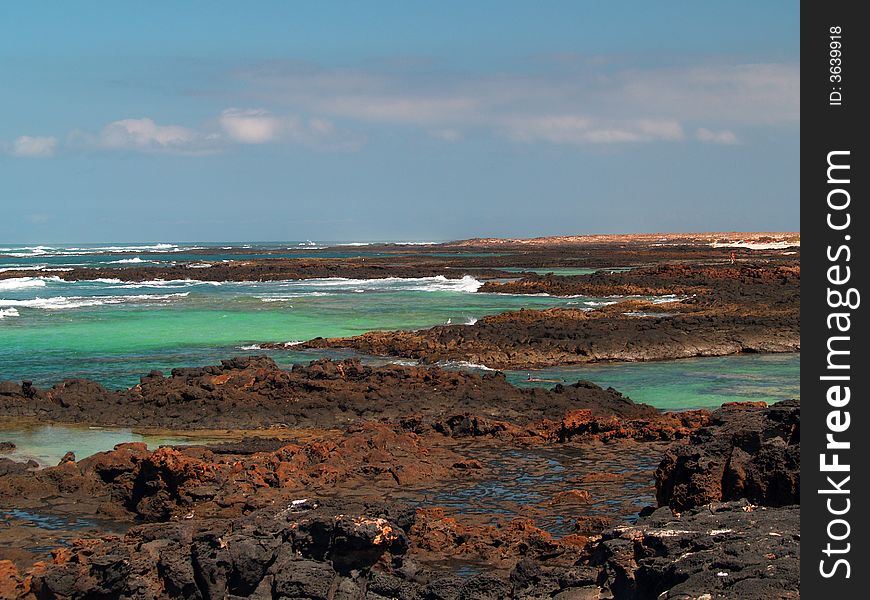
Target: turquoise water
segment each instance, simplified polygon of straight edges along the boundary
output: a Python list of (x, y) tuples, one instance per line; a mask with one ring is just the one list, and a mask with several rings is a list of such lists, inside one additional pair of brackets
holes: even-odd
[(74, 451), (78, 460), (99, 452), (110, 450), (117, 444), (128, 442), (143, 442), (153, 449), (163, 445), (181, 445), (219, 441), (219, 439), (212, 436), (143, 434), (124, 429), (51, 425), (47, 426), (11, 427), (0, 427), (0, 441), (10, 441), (16, 444), (16, 448), (13, 452), (2, 455), (17, 461), (35, 460), (41, 465), (56, 465), (67, 451)]
[(717, 407), (725, 402), (740, 401), (764, 401), (769, 403), (792, 398), (799, 398), (800, 353), (760, 355), (755, 354), (636, 363), (613, 363), (553, 368), (533, 371), (507, 372), (508, 380), (519, 386), (545, 385), (553, 387), (554, 382), (528, 382), (528, 375), (538, 379), (561, 380), (571, 383), (581, 379), (589, 380), (604, 387), (613, 387), (638, 402), (646, 403), (665, 410)]
[[(319, 352), (261, 351), (255, 344), (262, 341), (293, 342), (318, 337), (350, 336), (372, 330), (417, 329), (445, 323), (472, 323), (483, 316), (521, 308), (546, 308), (556, 306), (594, 307), (606, 298), (565, 298), (475, 293), (481, 283), (469, 276), (451, 281), (442, 277), (369, 280), (336, 279), (266, 282), (208, 282), (208, 267), (196, 271), (199, 280), (124, 282), (114, 280), (67, 282), (35, 270), (32, 277), (0, 280), (0, 379), (31, 379), (39, 385), (50, 385), (68, 377), (86, 377), (118, 389), (137, 384), (140, 376), (154, 369), (167, 371), (175, 367), (213, 364), (234, 355), (270, 354), (282, 367), (324, 356), (342, 357), (350, 354), (342, 351)], [(659, 362), (563, 367), (536, 372), (533, 377), (571, 382), (581, 378), (618, 389), (633, 398), (668, 410), (716, 405), (733, 400), (776, 400), (799, 395), (799, 355), (747, 356)], [(180, 257), (194, 248), (205, 247), (219, 260), (230, 244), (209, 245), (93, 246), (78, 248), (0, 247), (0, 263), (55, 260), (60, 262), (129, 260), (129, 252)], [(324, 256), (311, 243), (245, 245), (257, 252), (299, 251)], [(555, 385), (551, 382), (528, 382), (528, 372), (506, 374), (517, 385)], [(537, 270), (562, 274), (589, 272), (593, 269), (553, 268)], [(350, 255), (365, 252), (365, 246), (346, 246)]]
[[(544, 308), (556, 306), (594, 307), (606, 298), (564, 298), (475, 293), (481, 283), (471, 277), (367, 280), (335, 279), (268, 282), (209, 282), (205, 267), (195, 273), (202, 280), (126, 282), (111, 280), (66, 283), (45, 271), (33, 271), (33, 277), (0, 280), (0, 379), (31, 379), (43, 387), (73, 376), (93, 379), (113, 388), (134, 386), (149, 370), (212, 364), (236, 355), (269, 354), (283, 367), (324, 357), (342, 358), (356, 355), (349, 351), (321, 351), (259, 350), (256, 341), (292, 342), (318, 337), (349, 336), (372, 330), (415, 329), (446, 323), (471, 323), (485, 315), (523, 308)], [(556, 381), (573, 382), (581, 378), (616, 388), (635, 400), (666, 409), (712, 407), (728, 401), (751, 400), (773, 401), (799, 396), (799, 354), (787, 355), (754, 355), (642, 363), (628, 363), (554, 368), (532, 372), (532, 378), (554, 381), (528, 381), (529, 371), (505, 373), (516, 386), (554, 386)], [(151, 446), (197, 442), (204, 438), (172, 435), (154, 436), (123, 429), (52, 426), (22, 426), (12, 421), (0, 426), (0, 441), (11, 441), (18, 445), (11, 458), (54, 464), (71, 449), (81, 458), (125, 441), (144, 441)], [(123, 250), (74, 250), (31, 247), (0, 249), (0, 267), (87, 264), (137, 265), (141, 262), (115, 263), (132, 257)], [(137, 248), (133, 259), (163, 261), (189, 259), (205, 262), (233, 258), (224, 246), (212, 245), (207, 256), (188, 254), (191, 246)], [(286, 250), (290, 256), (327, 256), (306, 244), (300, 251)], [(552, 268), (535, 271), (568, 274), (587, 273), (594, 269)], [(251, 247), (266, 256), (282, 251), (277, 244)], [(365, 247), (351, 247), (328, 255), (360, 256)], [(387, 358), (360, 357), (373, 365), (391, 361)], [(467, 365), (447, 365), (448, 368), (471, 368)]]
[(129, 284), (115, 280), (68, 282), (46, 276), (0, 280), (0, 379), (31, 379), (40, 384), (54, 383), (66, 377), (89, 377), (116, 388), (132, 385), (149, 370), (214, 363), (233, 354), (252, 352), (251, 345), (264, 341), (293, 342), (312, 338), (355, 335), (374, 329), (414, 329), (445, 323), (469, 323), (485, 315), (522, 308), (543, 308), (555, 306), (594, 306), (601, 298), (563, 298), (474, 293), (481, 283), (470, 277), (451, 281), (442, 277), (369, 280), (336, 279), (266, 282), (153, 281)]

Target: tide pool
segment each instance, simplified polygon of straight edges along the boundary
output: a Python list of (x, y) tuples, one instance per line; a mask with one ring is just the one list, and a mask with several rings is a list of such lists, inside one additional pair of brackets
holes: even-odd
[[(567, 384), (584, 378), (604, 387), (612, 386), (639, 402), (644, 402), (665, 410), (717, 407), (725, 402), (742, 401), (764, 401), (771, 403), (784, 399), (800, 397), (799, 380), (800, 354), (784, 354), (780, 355), (746, 355), (641, 363), (623, 363), (555, 368), (528, 372), (510, 371), (505, 373), (508, 380), (519, 386), (555, 386), (553, 382), (528, 382), (527, 375), (543, 379), (562, 379)], [(0, 427), (0, 441), (10, 441), (16, 444), (16, 450), (3, 456), (22, 461), (33, 459), (43, 465), (54, 465), (69, 450), (74, 451), (79, 459), (101, 451), (111, 450), (118, 443), (134, 441), (147, 443), (151, 449), (168, 444), (175, 445), (212, 442), (224, 439), (212, 433), (169, 433), (153, 434), (136, 432), (129, 429), (57, 425), (38, 425), (16, 426), (14, 420), (8, 419)], [(350, 351), (273, 351), (255, 351), (272, 356), (280, 366), (288, 368), (295, 363), (304, 363), (324, 357), (339, 358), (357, 357), (374, 365), (390, 363), (392, 359), (360, 356)], [(224, 348), (202, 353), (191, 364), (211, 364), (233, 355), (247, 355), (253, 352), (234, 348)], [(124, 374), (124, 363), (119, 363), (122, 370), (116, 371), (109, 366), (91, 368), (103, 374), (103, 380), (126, 381), (132, 377)], [(175, 364), (171, 356), (150, 358), (156, 364)], [(457, 365), (444, 365), (448, 368), (461, 368)]]
[(0, 426), (0, 441), (11, 441), (17, 446), (14, 451), (2, 455), (17, 461), (34, 460), (42, 466), (56, 465), (68, 451), (74, 451), (78, 460), (100, 452), (110, 450), (117, 444), (128, 442), (144, 442), (152, 449), (165, 445), (183, 445), (221, 441), (218, 437), (204, 435), (156, 434), (144, 434), (134, 432), (128, 429), (62, 425), (30, 425), (17, 427), (7, 422)]

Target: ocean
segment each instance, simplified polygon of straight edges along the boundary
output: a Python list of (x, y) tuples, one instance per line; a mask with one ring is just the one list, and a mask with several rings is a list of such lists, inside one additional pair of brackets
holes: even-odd
[[(456, 279), (437, 277), (402, 279), (324, 279), (265, 282), (221, 282), (208, 280), (208, 264), (239, 258), (239, 251), (250, 257), (283, 255), (290, 257), (367, 256), (367, 245), (352, 242), (336, 248), (337, 242), (319, 243), (309, 241), (256, 244), (155, 244), (68, 246), (7, 246), (0, 248), (0, 270), (27, 267), (29, 276), (0, 280), (0, 380), (32, 379), (37, 385), (51, 385), (69, 377), (85, 377), (117, 389), (133, 385), (148, 371), (219, 363), (220, 359), (249, 354), (268, 354), (283, 366), (324, 357), (352, 356), (348, 351), (261, 351), (257, 342), (296, 342), (316, 337), (350, 336), (373, 330), (418, 329), (446, 323), (471, 324), (483, 316), (521, 308), (575, 307), (592, 308), (617, 300), (613, 298), (539, 296), (477, 293), (481, 283), (469, 275)], [(773, 400), (798, 396), (799, 353), (779, 356), (752, 355), (672, 361), (560, 367), (541, 371), (535, 377), (572, 382), (582, 378), (621, 390), (636, 400), (671, 410), (715, 405), (734, 400)], [(202, 266), (191, 280), (125, 282), (112, 279), (70, 282), (59, 279), (59, 270), (80, 266), (109, 266), (167, 264), (181, 260), (195, 260)], [(527, 372), (506, 373), (517, 385), (530, 385)], [(446, 365), (455, 368), (476, 368), (472, 365)], [(384, 359), (362, 358), (377, 363)]]

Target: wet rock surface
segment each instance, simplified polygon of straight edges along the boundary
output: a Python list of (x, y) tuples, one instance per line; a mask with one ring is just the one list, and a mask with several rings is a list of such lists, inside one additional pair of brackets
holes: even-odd
[[(0, 478), (0, 539), (5, 549), (2, 555), (24, 568), (59, 544), (71, 545), (78, 537), (102, 537), (107, 532), (122, 532), (137, 522), (168, 522), (236, 517), (277, 504), (309, 505), (317, 498), (400, 500), (409, 506), (444, 511), (432, 530), (450, 531), (456, 547), (429, 550), (421, 560), (444, 567), (445, 561), (509, 570), (515, 557), (507, 548), (503, 529), (536, 533), (558, 546), (558, 539), (574, 534), (593, 535), (608, 525), (632, 518), (639, 508), (654, 501), (653, 471), (667, 442), (636, 442), (620, 438), (594, 443), (529, 444), (509, 438), (449, 438), (435, 432), (420, 436), (397, 427), (366, 423), (343, 432), (307, 433), (307, 441), (269, 438), (249, 438), (236, 442), (148, 449), (141, 443), (120, 444), (114, 450), (40, 470), (16, 462), (18, 469)], [(575, 494), (560, 494), (568, 488)]]
[[(0, 590), (12, 598), (235, 598), (657, 598), (709, 597), (714, 598), (794, 598), (798, 588), (799, 508), (792, 506), (757, 506), (757, 502), (781, 503), (785, 498), (765, 493), (750, 502), (708, 503), (676, 512), (667, 505), (634, 522), (630, 515), (653, 498), (653, 470), (659, 456), (679, 457), (698, 444), (714, 467), (724, 454), (754, 443), (786, 448), (799, 442), (799, 405), (788, 401), (768, 408), (760, 405), (726, 406), (714, 412), (674, 413), (644, 420), (592, 414), (589, 410), (568, 411), (561, 420), (539, 423), (537, 437), (505, 430), (501, 435), (447, 436), (433, 428), (414, 434), (418, 421), (391, 424), (363, 423), (303, 441), (255, 437), (227, 443), (149, 450), (142, 444), (122, 444), (112, 451), (38, 471), (24, 467), (0, 477), (0, 497), (13, 504), (103, 518), (127, 527), (81, 528), (91, 539), (70, 537), (44, 561), (33, 563), (41, 552), (6, 552), (0, 565)], [(778, 471), (756, 472), (768, 476), (767, 487), (743, 485), (734, 494), (774, 489)], [(658, 490), (671, 479), (661, 466), (655, 473)], [(499, 491), (514, 477), (519, 487), (507, 493)]]
[(615, 528), (592, 547), (588, 564), (601, 567), (598, 583), (608, 588), (617, 598), (735, 598), (739, 599), (799, 598), (800, 514), (799, 500), (800, 448), (800, 404), (795, 399), (766, 406), (760, 403), (728, 404), (710, 414), (710, 423), (693, 433), (686, 443), (671, 446), (656, 471), (657, 502), (662, 506), (633, 525)]
[(112, 518), (163, 521), (187, 517), (231, 517), (303, 492), (314, 493), (344, 489), (396, 489), (434, 481), (460, 481), (475, 477), (481, 465), (450, 449), (427, 443), (416, 434), (370, 422), (338, 434), (324, 434), (321, 439), (304, 443), (285, 440), (279, 449), (229, 453), (224, 445), (215, 446), (216, 452), (209, 446), (164, 447), (151, 451), (142, 443), (119, 444), (113, 451), (99, 453), (78, 462), (63, 462), (57, 466), (36, 471), (23, 468), (0, 477), (0, 486), (5, 504), (44, 506), (59, 497), (85, 497), (99, 515)]

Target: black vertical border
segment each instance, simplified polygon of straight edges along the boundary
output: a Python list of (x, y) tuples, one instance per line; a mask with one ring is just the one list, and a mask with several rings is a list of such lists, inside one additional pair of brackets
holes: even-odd
[[(870, 297), (861, 297), (862, 305), (855, 310), (830, 308), (827, 302), (829, 253), (845, 243), (851, 248), (851, 261), (840, 260), (838, 264), (851, 266), (851, 281), (839, 289), (854, 287), (864, 293), (867, 267), (870, 255), (866, 238), (870, 233), (866, 207), (870, 163), (866, 149), (870, 127), (864, 113), (869, 111), (867, 89), (870, 67), (867, 58), (870, 23), (858, 16), (865, 3), (807, 0), (801, 3), (801, 226), (802, 248), (801, 322), (802, 332), (801, 383), (802, 412), (801, 505), (801, 596), (806, 599), (870, 598), (870, 576), (867, 491), (870, 487), (870, 404), (866, 383), (870, 369), (863, 346), (868, 343), (864, 302), (870, 302)], [(841, 517), (849, 522), (849, 537), (841, 541), (828, 540), (828, 524), (837, 517), (830, 514), (825, 502), (834, 496), (818, 493), (829, 486), (826, 478), (829, 474), (840, 480), (837, 473), (821, 473), (820, 454), (826, 452), (827, 416), (831, 408), (825, 395), (831, 382), (819, 380), (827, 373), (828, 337), (837, 333), (828, 329), (828, 313), (844, 311), (851, 312), (849, 370), (851, 395), (851, 402), (840, 410), (849, 410), (851, 421), (848, 431), (836, 435), (839, 440), (850, 441), (851, 449), (840, 452), (840, 462), (850, 465), (849, 497), (851, 504), (849, 512)], [(827, 226), (829, 191), (840, 186), (827, 183), (828, 152), (848, 150), (850, 206), (851, 225), (847, 231), (835, 231)], [(831, 27), (842, 27), (841, 82), (831, 81)], [(828, 579), (820, 573), (820, 561), (824, 559), (829, 570), (838, 557), (849, 561), (851, 575), (846, 579), (843, 565)], [(824, 555), (829, 542), (836, 548), (850, 544), (849, 553)], [(843, 93), (841, 105), (830, 105), (833, 90)], [(841, 523), (834, 526), (833, 533), (841, 537), (846, 527)], [(836, 506), (842, 506), (844, 496), (836, 496)]]

